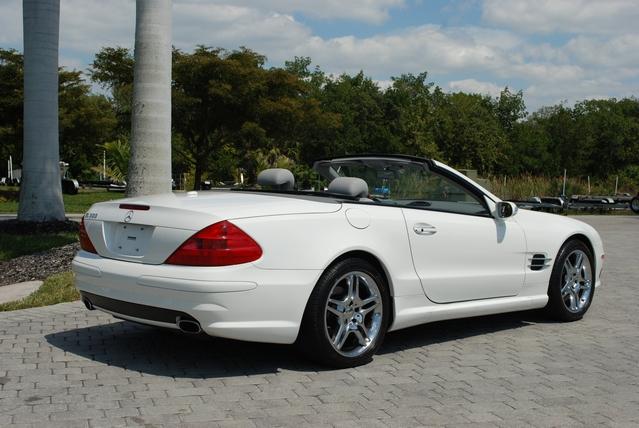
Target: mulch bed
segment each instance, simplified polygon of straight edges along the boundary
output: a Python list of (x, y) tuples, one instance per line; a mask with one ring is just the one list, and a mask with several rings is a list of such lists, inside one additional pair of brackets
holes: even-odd
[(54, 274), (71, 270), (71, 261), (80, 248), (79, 243), (73, 243), (64, 246), (55, 248), (34, 254), (21, 256), (4, 262), (0, 262), (0, 286), (21, 282), (35, 280), (43, 280)]
[[(0, 286), (21, 282), (35, 280), (43, 280), (51, 275), (71, 270), (71, 262), (74, 256), (80, 248), (78, 242), (67, 245), (28, 255), (21, 256), (0, 263)], [(63, 232), (77, 232), (79, 227), (78, 223), (70, 220), (64, 221), (35, 223), (31, 222), (23, 222), (15, 220), (0, 221), (0, 233), (20, 235), (26, 235), (47, 234)]]

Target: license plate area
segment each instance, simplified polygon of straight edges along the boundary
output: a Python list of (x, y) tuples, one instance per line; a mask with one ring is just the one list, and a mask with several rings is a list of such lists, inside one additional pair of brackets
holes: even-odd
[(154, 228), (153, 226), (132, 224), (117, 223), (111, 225), (110, 238), (108, 241), (108, 246), (110, 251), (116, 254), (133, 257), (143, 257), (146, 253)]

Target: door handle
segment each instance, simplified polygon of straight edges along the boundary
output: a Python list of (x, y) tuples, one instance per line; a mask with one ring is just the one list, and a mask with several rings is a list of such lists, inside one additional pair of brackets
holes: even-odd
[(413, 226), (413, 229), (416, 234), (423, 235), (433, 235), (438, 232), (437, 231), (436, 227), (426, 223), (418, 223)]

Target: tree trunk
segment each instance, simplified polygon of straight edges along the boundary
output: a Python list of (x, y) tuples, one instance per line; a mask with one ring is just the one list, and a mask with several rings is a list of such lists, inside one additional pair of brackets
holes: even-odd
[(201, 190), (202, 173), (203, 173), (202, 163), (204, 163), (199, 159), (197, 159), (196, 162), (194, 174), (194, 185), (193, 190)]
[(58, 51), (60, 0), (23, 0), (24, 73), (24, 136), (21, 186), (18, 219), (22, 221), (31, 221), (35, 222), (65, 220), (65, 215), (62, 197), (59, 161), (58, 96)]
[(131, 157), (128, 170), (127, 189), (127, 196), (134, 196), (171, 192), (171, 58), (172, 54), (171, 39), (171, 0), (137, 0), (136, 5), (135, 57), (134, 76), (131, 145)]

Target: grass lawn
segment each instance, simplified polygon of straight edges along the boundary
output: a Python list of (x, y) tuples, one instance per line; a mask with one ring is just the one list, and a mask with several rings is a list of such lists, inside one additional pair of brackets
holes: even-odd
[(49, 234), (25, 235), (16, 235), (4, 233), (0, 233), (0, 261), (5, 261), (23, 255), (30, 254), (65, 245), (77, 241), (79, 236), (74, 232), (59, 232), (61, 233)]
[(59, 303), (73, 301), (79, 299), (80, 295), (73, 285), (73, 275), (70, 271), (50, 276), (45, 280), (42, 286), (35, 292), (21, 300), (0, 304), (0, 311), (7, 311), (52, 305)]
[[(63, 195), (64, 204), (66, 213), (85, 213), (89, 208), (94, 203), (123, 198), (125, 193), (115, 192), (109, 192), (104, 189), (80, 189), (79, 193), (75, 195)], [(0, 213), (17, 213), (19, 197), (19, 187), (0, 187)]]

